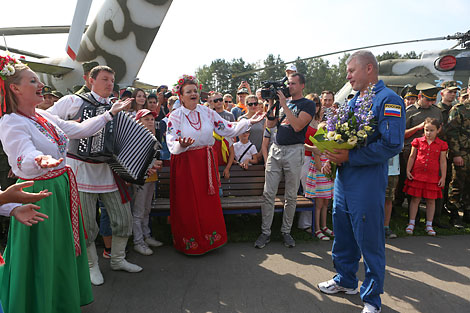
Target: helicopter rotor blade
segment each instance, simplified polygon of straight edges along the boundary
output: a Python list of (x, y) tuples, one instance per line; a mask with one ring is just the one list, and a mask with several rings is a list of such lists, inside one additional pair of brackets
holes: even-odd
[(342, 50), (329, 53), (321, 54), (310, 57), (299, 59), (292, 61), (274, 65), (262, 68), (252, 70), (241, 73), (236, 73), (232, 75), (232, 78), (235, 78), (264, 70), (275, 68), (279, 66), (284, 66), (288, 64), (294, 63), (298, 61), (304, 61), (312, 59), (319, 58), (336, 54), (344, 53), (353, 51), (358, 50), (380, 47), (384, 46), (401, 44), (410, 43), (414, 43), (428, 41), (448, 40), (455, 39), (460, 39), (461, 37), (459, 32), (453, 36), (436, 37), (432, 38), (412, 40), (402, 41), (397, 42), (387, 43), (372, 45), (350, 49)]

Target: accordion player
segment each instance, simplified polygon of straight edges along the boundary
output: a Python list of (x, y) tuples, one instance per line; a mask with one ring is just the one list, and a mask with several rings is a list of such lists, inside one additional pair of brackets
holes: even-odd
[[(107, 163), (116, 174), (126, 181), (132, 183), (142, 185), (145, 183), (148, 168), (152, 165), (154, 160), (158, 157), (158, 153), (161, 145), (152, 133), (148, 130), (130, 114), (126, 112), (119, 112), (105, 127), (89, 138), (70, 140), (68, 156), (92, 163)], [(102, 113), (110, 109), (112, 105), (102, 105), (94, 99), (91, 93), (79, 95), (84, 101), (76, 115), (72, 119), (76, 120), (80, 118), (82, 121)]]

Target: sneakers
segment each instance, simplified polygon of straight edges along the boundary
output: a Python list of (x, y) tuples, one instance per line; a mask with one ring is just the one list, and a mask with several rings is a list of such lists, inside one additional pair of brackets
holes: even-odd
[(315, 236), (319, 239), (323, 241), (329, 241), (330, 239), (329, 237), (324, 234), (323, 233), (320, 229), (319, 231), (317, 231), (315, 232)]
[(390, 228), (386, 228), (385, 231), (385, 238), (389, 239), (393, 239), (398, 237), (397, 236)]
[(153, 251), (145, 244), (135, 244), (134, 246), (134, 250), (139, 253), (143, 255), (148, 256), (153, 254)]
[(364, 307), (362, 311), (362, 313), (379, 313), (381, 312), (381, 308), (378, 308), (378, 309), (374, 306), (366, 302), (364, 302)]
[(111, 249), (109, 249), (109, 253), (106, 249), (104, 249), (103, 254), (103, 258), (110, 259), (111, 257)]
[(149, 237), (144, 240), (147, 245), (151, 247), (159, 247), (163, 245), (163, 243), (151, 237)]
[(255, 242), (254, 245), (255, 248), (261, 249), (265, 247), (270, 241), (270, 236), (262, 233)]
[(282, 233), (282, 235), (284, 243), (285, 246), (291, 248), (295, 247), (295, 241), (292, 236), (288, 233)]
[(357, 289), (353, 288), (349, 288), (343, 287), (337, 284), (334, 280), (335, 279), (331, 279), (331, 280), (324, 282), (318, 284), (318, 288), (319, 288), (321, 292), (328, 294), (335, 294), (341, 292), (352, 295), (358, 293)]

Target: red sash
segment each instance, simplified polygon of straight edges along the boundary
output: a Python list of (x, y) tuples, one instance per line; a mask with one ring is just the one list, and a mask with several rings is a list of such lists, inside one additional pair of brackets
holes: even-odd
[[(82, 216), (80, 200), (76, 181), (75, 176), (72, 170), (68, 165), (63, 168), (50, 171), (43, 175), (32, 179), (27, 179), (21, 178), (19, 179), (26, 180), (31, 180), (35, 181), (40, 180), (46, 180), (58, 177), (62, 175), (66, 172), (68, 176), (69, 180), (70, 188), (70, 214), (73, 234), (74, 240), (75, 251), (75, 255), (78, 256), (81, 254), (81, 250), (79, 232), (79, 214)], [(85, 238), (87, 238), (86, 231), (83, 222), (83, 217), (82, 219), (82, 224), (85, 234)]]
[(209, 182), (208, 195), (214, 195), (215, 193), (215, 189), (212, 178), (212, 172), (215, 171), (216, 181), (218, 189), (221, 185), (221, 184), (218, 172), (217, 163), (214, 157), (213, 148), (212, 146), (203, 146), (201, 147), (189, 148), (188, 151), (203, 149), (206, 149), (207, 153), (208, 169), (208, 180)]

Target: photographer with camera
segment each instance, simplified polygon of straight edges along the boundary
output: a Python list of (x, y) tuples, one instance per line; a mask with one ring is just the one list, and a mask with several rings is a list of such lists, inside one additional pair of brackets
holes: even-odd
[[(301, 169), (304, 161), (304, 147), (305, 135), (309, 124), (315, 114), (315, 102), (302, 97), (305, 86), (305, 76), (297, 72), (288, 77), (288, 89), (279, 82), (265, 82), (265, 88), (262, 92), (264, 98), (270, 102), (270, 107), (267, 114), (267, 127), (271, 128), (277, 126), (276, 137), (269, 150), (266, 167), (264, 190), (263, 194), (264, 202), (261, 208), (262, 214), (262, 232), (254, 244), (256, 248), (263, 248), (270, 240), (271, 229), (274, 213), (274, 203), (279, 183), (284, 172), (285, 178), (285, 203), (281, 231), (284, 243), (288, 247), (295, 247), (295, 241), (290, 234), (296, 207), (297, 192), (300, 184)], [(291, 100), (285, 100), (291, 95)]]

